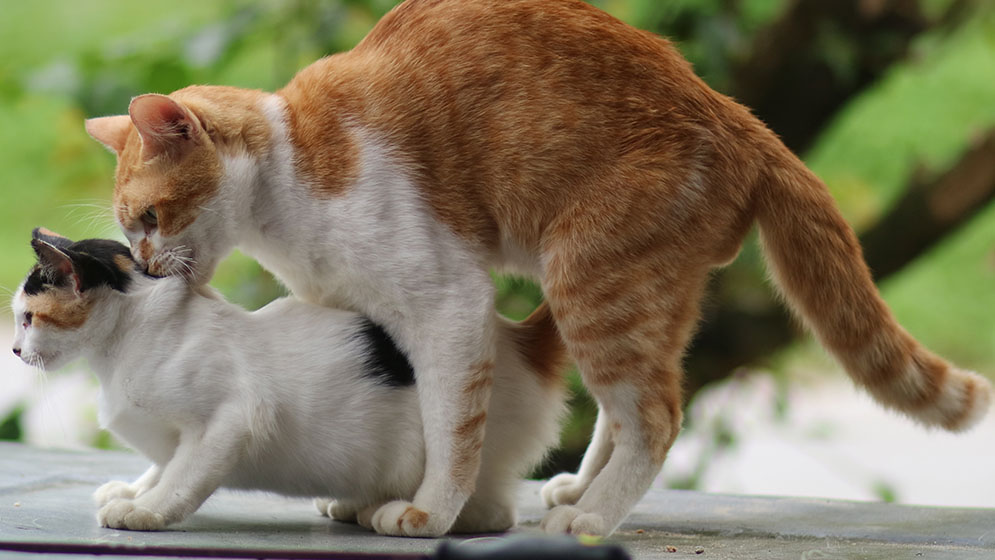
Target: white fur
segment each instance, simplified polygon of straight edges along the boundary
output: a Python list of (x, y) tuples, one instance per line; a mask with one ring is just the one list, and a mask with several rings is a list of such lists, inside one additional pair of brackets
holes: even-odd
[[(361, 317), (355, 313), (321, 307), (286, 297), (252, 313), (218, 299), (198, 294), (178, 278), (152, 279), (136, 276), (127, 294), (100, 287), (92, 313), (81, 328), (22, 327), (25, 299), (21, 289), (14, 298), (18, 344), (23, 353), (51, 354), (57, 348), (60, 362), (85, 356), (100, 380), (99, 422), (156, 464), (133, 483), (110, 481), (95, 492), (101, 525), (123, 529), (156, 530), (192, 514), (218, 486), (271, 491), (287, 495), (336, 498), (360, 511), (395, 499), (412, 500), (423, 478), (426, 452), (415, 388), (385, 386), (367, 374), (367, 347), (356, 336)], [(514, 323), (500, 324), (492, 405), (483, 452), (485, 462), (475, 495), (464, 510), (455, 528), (467, 531), (502, 531), (514, 524), (513, 486), (556, 440), (562, 398), (559, 389), (543, 385), (529, 369), (513, 339)]]

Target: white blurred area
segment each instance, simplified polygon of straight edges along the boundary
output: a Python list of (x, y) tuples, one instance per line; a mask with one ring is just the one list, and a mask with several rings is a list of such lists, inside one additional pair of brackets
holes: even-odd
[[(995, 415), (990, 414), (981, 424), (963, 435), (927, 430), (874, 404), (870, 398), (854, 389), (841, 371), (832, 371), (779, 384), (773, 375), (757, 372), (738, 375), (701, 391), (687, 409), (686, 428), (672, 450), (656, 486), (670, 486), (697, 473), (697, 489), (717, 493), (816, 497), (878, 502), (887, 497), (906, 504), (980, 507), (995, 507)], [(59, 372), (44, 374), (23, 364), (11, 351), (13, 325), (0, 325), (0, 420), (20, 405), (26, 410), (21, 420), (25, 443), (41, 447), (81, 449), (91, 446), (97, 439), (96, 412), (97, 384), (92, 374), (79, 364)], [(716, 446), (716, 433), (726, 433), (725, 445)]]
[(12, 317), (0, 313), (0, 319), (8, 323), (0, 326), (0, 421), (19, 407), (23, 408), (21, 427), (24, 442), (41, 447), (69, 449), (88, 449), (96, 440), (98, 431), (96, 416), (98, 387), (95, 378), (82, 363), (76, 363), (60, 371), (46, 373), (25, 364), (12, 353), (13, 339)]
[[(991, 450), (995, 437), (995, 415), (990, 413), (981, 423), (966, 433), (956, 434), (923, 428), (902, 416), (878, 407), (867, 395), (856, 390), (842, 371), (829, 371), (812, 380), (789, 379), (786, 387), (780, 386), (773, 375), (762, 373), (744, 373), (700, 392), (686, 411), (686, 428), (670, 452), (658, 485), (686, 478), (706, 458), (707, 467), (701, 471), (698, 489), (718, 493), (834, 498), (877, 502), (887, 497), (904, 504), (995, 508), (995, 453)], [(720, 422), (731, 437), (727, 448), (715, 451), (715, 425)]]

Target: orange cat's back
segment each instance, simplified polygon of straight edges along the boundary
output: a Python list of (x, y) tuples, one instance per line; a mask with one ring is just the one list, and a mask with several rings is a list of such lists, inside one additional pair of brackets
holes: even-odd
[[(612, 179), (615, 191), (639, 188), (624, 178), (629, 171), (671, 175), (677, 182), (708, 170), (694, 167), (699, 152), (729, 149), (731, 158), (743, 159), (733, 137), (754, 126), (746, 111), (706, 87), (666, 39), (636, 30), (579, 0), (543, 2), (517, 0), (421, 1), (405, 2), (382, 19), (375, 28), (354, 50), (324, 59), (303, 70), (280, 94), (310, 117), (293, 130), (295, 143), (306, 152), (320, 153), (338, 134), (340, 113), (314, 110), (316, 104), (332, 104), (395, 144), (419, 176), (418, 182), (439, 218), (464, 237), (494, 248), (498, 235), (507, 235), (529, 250), (538, 250), (546, 226), (575, 200), (599, 199), (602, 204), (630, 204), (629, 200), (610, 201), (604, 197), (603, 180)], [(312, 170), (329, 194), (346, 190), (351, 176), (340, 164)], [(653, 197), (680, 197), (658, 181)]]
[[(987, 384), (974, 377), (945, 398), (944, 413), (930, 413), (922, 402), (941, 398), (943, 380), (958, 379), (897, 325), (875, 289), (854, 236), (823, 185), (750, 111), (706, 86), (667, 40), (631, 27), (579, 0), (408, 0), (389, 13), (353, 51), (326, 58), (305, 69), (281, 93), (293, 114), (303, 115), (290, 131), (304, 162), (321, 162), (330, 139), (356, 125), (394, 146), (436, 218), (500, 267), (508, 246), (534, 256), (532, 274), (540, 279), (562, 334), (589, 382), (611, 384), (623, 379), (656, 386), (651, 395), (667, 394), (667, 412), (648, 431), (666, 434), (650, 447), (666, 450), (679, 414), (680, 357), (692, 331), (708, 271), (734, 258), (748, 229), (758, 218), (776, 279), (791, 303), (858, 381), (884, 402), (928, 423), (960, 429), (988, 402)], [(352, 176), (340, 150), (326, 169), (306, 169), (326, 197), (347, 192)]]

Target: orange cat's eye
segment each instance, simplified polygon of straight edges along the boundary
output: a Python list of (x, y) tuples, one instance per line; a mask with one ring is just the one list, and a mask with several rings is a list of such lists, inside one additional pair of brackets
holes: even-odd
[(144, 211), (140, 218), (141, 221), (147, 234), (156, 228), (158, 224), (158, 219), (155, 207), (150, 207)]

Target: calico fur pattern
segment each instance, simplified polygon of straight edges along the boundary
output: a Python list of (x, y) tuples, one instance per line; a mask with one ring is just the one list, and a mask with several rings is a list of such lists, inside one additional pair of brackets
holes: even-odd
[[(596, 431), (578, 474), (556, 476), (544, 489), (546, 531), (609, 534), (617, 527), (650, 485), (682, 425), (681, 359), (695, 326), (709, 272), (735, 258), (748, 230), (757, 222), (774, 281), (791, 307), (863, 388), (884, 404), (928, 426), (965, 430), (986, 412), (991, 396), (987, 380), (952, 366), (923, 348), (899, 326), (877, 293), (855, 237), (824, 186), (749, 110), (707, 87), (668, 41), (626, 25), (579, 0), (408, 0), (387, 14), (355, 49), (316, 61), (275, 94), (210, 86), (192, 86), (170, 94), (137, 96), (125, 115), (89, 120), (86, 128), (119, 156), (114, 197), (117, 216), (139, 262), (157, 274), (183, 274), (196, 284), (208, 280), (218, 260), (237, 245), (278, 276), (299, 297), (316, 304), (360, 310), (382, 325), (413, 361), (427, 449), (424, 481), (412, 501), (388, 504), (374, 516), (374, 527), (382, 533), (430, 536), (446, 532), (475, 486), (498, 332), (489, 269), (516, 272), (538, 280), (567, 347), (600, 408)], [(156, 228), (140, 218), (151, 207), (159, 213)]]
[[(99, 523), (106, 527), (135, 530), (159, 530), (192, 514), (218, 487), (265, 490), (293, 496), (320, 497), (316, 502), (322, 514), (371, 527), (374, 512), (390, 500), (410, 500), (421, 483), (425, 451), (412, 367), (381, 328), (360, 315), (283, 298), (251, 314), (215, 295), (200, 294), (180, 277), (153, 278), (142, 273), (121, 243), (104, 240), (72, 241), (37, 229), (32, 244), (40, 260), (13, 298), (16, 326), (15, 351), (25, 362), (51, 370), (79, 357), (86, 358), (100, 380), (99, 418), (102, 425), (155, 463), (135, 482), (111, 481), (96, 490)], [(562, 372), (566, 354), (546, 306), (520, 323), (501, 321), (488, 428), (481, 452), (485, 460), (476, 489), (451, 530), (458, 532), (504, 531), (515, 524), (514, 486), (557, 440), (558, 419), (563, 410)], [(86, 308), (85, 318), (75, 325), (78, 307)], [(52, 307), (48, 300), (70, 303)]]

